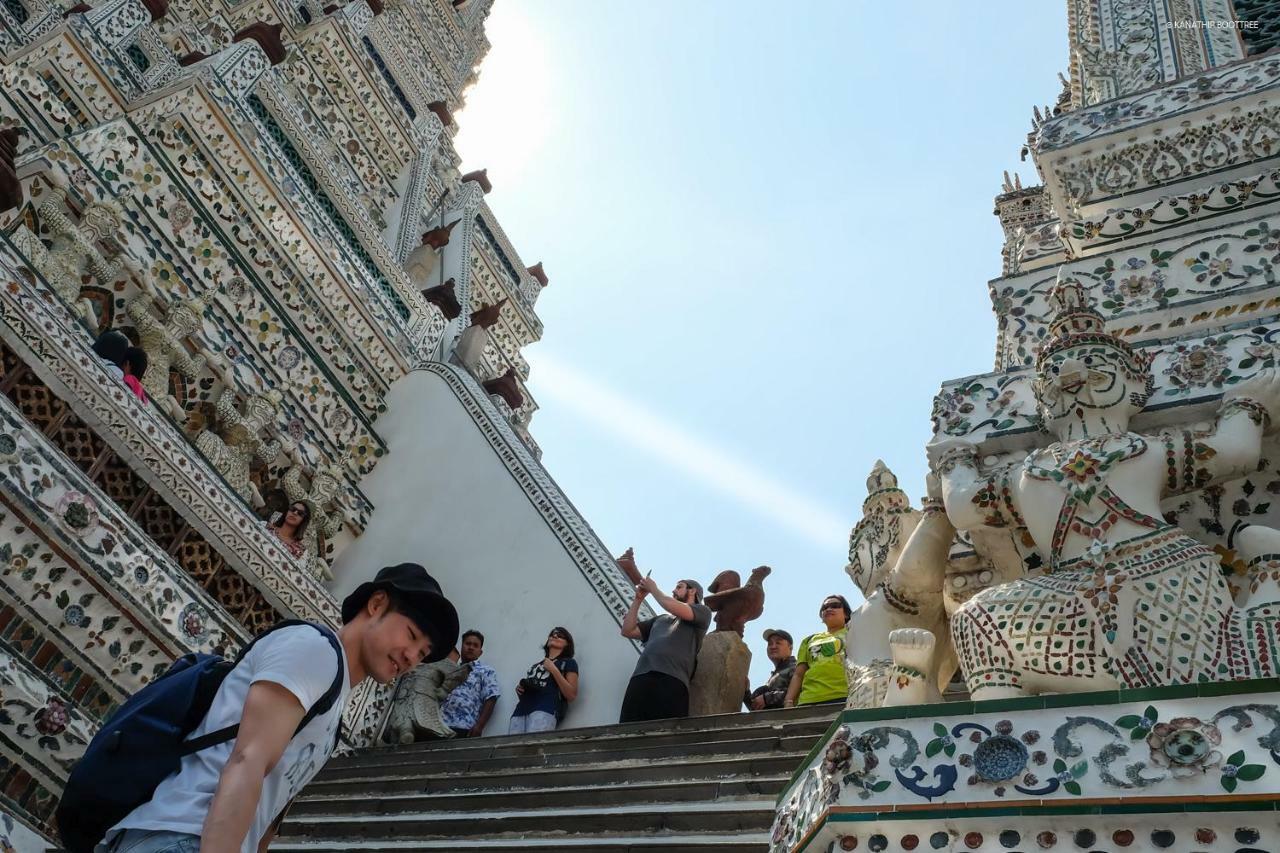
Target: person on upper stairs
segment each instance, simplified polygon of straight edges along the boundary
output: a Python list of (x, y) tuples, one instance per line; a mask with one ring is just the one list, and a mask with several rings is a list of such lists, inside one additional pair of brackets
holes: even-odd
[(460, 654), (461, 664), (471, 664), (471, 672), (466, 681), (451, 692), (441, 706), (441, 717), (445, 724), (454, 730), (458, 737), (481, 737), (501, 693), (496, 672), (492, 667), (478, 660), (483, 653), (484, 635), (473, 628), (463, 634)]
[(763, 632), (763, 637), (767, 644), (767, 656), (774, 665), (774, 670), (766, 683), (744, 696), (744, 704), (748, 710), (755, 711), (782, 708), (797, 665), (796, 659), (792, 653), (793, 639), (789, 632), (781, 629), (769, 628)]
[(508, 734), (515, 734), (554, 730), (567, 712), (568, 703), (578, 696), (579, 669), (574, 657), (574, 643), (571, 633), (559, 625), (551, 630), (543, 647), (544, 658), (531, 666), (517, 686), (519, 700), (510, 720)]
[(268, 527), (284, 545), (292, 557), (300, 558), (305, 551), (305, 546), (302, 540), (303, 534), (310, 518), (310, 509), (305, 501), (293, 501), (280, 519)]
[(827, 596), (822, 602), (819, 615), (827, 629), (806, 637), (801, 642), (795, 672), (784, 701), (784, 707), (823, 703), (846, 702), (848, 689), (845, 665), (845, 646), (848, 620), (853, 612), (845, 596), (836, 594)]
[[(643, 641), (644, 648), (625, 693), (620, 715), (620, 723), (689, 716), (689, 686), (703, 638), (712, 620), (712, 611), (702, 603), (702, 586), (692, 579), (679, 581), (669, 596), (662, 593), (652, 577), (645, 577), (637, 587), (634, 599), (623, 621), (621, 632), (623, 636)], [(657, 603), (667, 612), (643, 621), (638, 621), (639, 609), (648, 595), (653, 595)]]

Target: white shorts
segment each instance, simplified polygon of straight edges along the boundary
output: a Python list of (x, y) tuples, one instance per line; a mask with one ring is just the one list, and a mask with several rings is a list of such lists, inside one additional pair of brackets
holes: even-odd
[(550, 731), (556, 730), (557, 722), (555, 715), (551, 713), (540, 711), (531, 711), (527, 715), (511, 716), (508, 734), (517, 734)]

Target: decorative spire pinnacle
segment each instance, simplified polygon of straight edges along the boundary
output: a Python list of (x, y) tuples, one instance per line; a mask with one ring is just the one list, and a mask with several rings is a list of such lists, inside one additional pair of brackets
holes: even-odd
[(1048, 301), (1055, 314), (1049, 325), (1049, 335), (1037, 354), (1037, 369), (1053, 354), (1066, 348), (1089, 343), (1101, 344), (1115, 349), (1124, 357), (1131, 372), (1140, 376), (1148, 375), (1151, 357), (1147, 354), (1140, 352), (1118, 337), (1106, 331), (1105, 320), (1101, 313), (1091, 305), (1084, 286), (1064, 268), (1060, 268), (1055, 284), (1048, 296)]
[(898, 484), (897, 478), (881, 459), (877, 459), (866, 481), (868, 494), (888, 488), (896, 488)]
[(527, 272), (540, 282), (541, 287), (546, 287), (550, 280), (544, 271), (542, 262), (541, 261), (536, 264), (527, 268)]

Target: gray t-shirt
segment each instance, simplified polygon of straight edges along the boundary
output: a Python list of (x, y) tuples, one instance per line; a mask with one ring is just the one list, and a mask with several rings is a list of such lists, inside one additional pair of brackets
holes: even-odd
[(657, 672), (677, 678), (687, 686), (692, 677), (701, 640), (712, 620), (712, 611), (704, 604), (691, 604), (694, 620), (686, 621), (665, 613), (639, 623), (644, 648), (632, 677), (650, 672)]

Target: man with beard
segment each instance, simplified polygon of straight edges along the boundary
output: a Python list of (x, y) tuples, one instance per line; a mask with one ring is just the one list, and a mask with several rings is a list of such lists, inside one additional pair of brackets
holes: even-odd
[[(694, 580), (680, 580), (670, 595), (663, 594), (653, 579), (647, 576), (637, 585), (634, 599), (623, 621), (621, 632), (623, 636), (643, 641), (644, 648), (628, 686), (621, 709), (620, 723), (689, 716), (689, 683), (693, 675), (702, 641), (712, 619), (712, 611), (702, 603), (702, 587)], [(642, 622), (638, 621), (639, 608), (650, 593), (665, 612)]]

